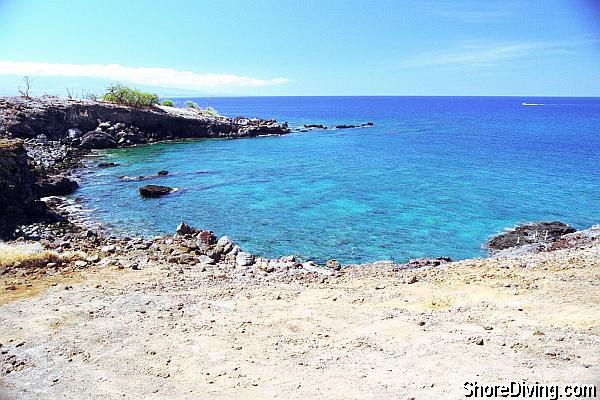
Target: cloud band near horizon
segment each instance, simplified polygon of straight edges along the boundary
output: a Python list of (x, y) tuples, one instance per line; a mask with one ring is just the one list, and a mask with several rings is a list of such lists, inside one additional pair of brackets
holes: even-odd
[(267, 80), (229, 74), (205, 73), (199, 73), (168, 68), (140, 67), (129, 67), (116, 64), (71, 64), (40, 62), (23, 62), (0, 60), (0, 75), (43, 76), (80, 77), (104, 79), (142, 85), (150, 85), (182, 89), (203, 90), (233, 87), (237, 88), (250, 87), (257, 87), (277, 85), (291, 81), (285, 78), (276, 78)]

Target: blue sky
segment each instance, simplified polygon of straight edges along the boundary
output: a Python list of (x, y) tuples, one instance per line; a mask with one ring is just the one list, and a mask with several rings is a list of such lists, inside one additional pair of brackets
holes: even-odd
[(64, 94), (64, 86), (94, 90), (112, 81), (131, 82), (134, 86), (156, 89), (163, 94), (302, 95), (513, 95), (600, 96), (600, 0), (570, 0), (436, 1), (430, 0), (362, 1), (286, 1), (194, 1), (176, 0), (160, 2), (136, 0), (68, 1), (42, 1), (0, 0), (0, 88), (3, 94), (15, 93), (23, 74), (32, 76), (34, 90)]

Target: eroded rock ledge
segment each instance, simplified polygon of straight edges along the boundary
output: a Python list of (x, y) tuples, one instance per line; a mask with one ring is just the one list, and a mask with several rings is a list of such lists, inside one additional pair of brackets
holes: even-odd
[[(48, 97), (26, 99), (22, 97), (1, 97), (0, 102), (0, 136), (29, 139), (44, 135), (48, 140), (81, 144), (85, 136), (97, 136), (96, 140), (87, 140), (86, 148), (95, 148), (94, 142), (108, 145), (102, 147), (126, 145), (166, 140), (190, 138), (225, 138), (252, 137), (262, 135), (281, 135), (290, 132), (287, 123), (278, 123), (274, 120), (252, 119), (242, 117), (232, 118), (221, 116), (206, 116), (194, 110), (160, 106), (149, 108), (133, 108), (105, 102), (81, 100), (70, 100)], [(132, 141), (126, 138), (136, 138)]]

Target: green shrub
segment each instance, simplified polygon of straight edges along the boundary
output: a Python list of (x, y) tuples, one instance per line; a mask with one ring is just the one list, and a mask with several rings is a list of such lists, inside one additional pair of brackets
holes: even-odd
[(215, 109), (209, 106), (208, 106), (204, 109), (201, 108), (197, 103), (190, 100), (185, 103), (186, 107), (194, 110), (204, 115), (213, 116), (217, 116), (220, 114)]
[(150, 107), (158, 103), (158, 96), (153, 93), (145, 92), (127, 87), (121, 84), (113, 84), (106, 89), (106, 93), (102, 96), (102, 100), (114, 103), (134, 107)]
[(164, 106), (172, 107), (176, 106), (175, 105), (173, 101), (169, 99), (164, 99), (166, 100), (163, 100), (161, 104)]
[(218, 116), (219, 114), (217, 110), (209, 106), (206, 107), (206, 108), (202, 110), (202, 113), (207, 115), (214, 116)]
[(190, 100), (188, 102), (187, 100), (185, 104), (187, 108), (191, 108), (195, 110), (200, 111), (201, 110), (198, 104)]

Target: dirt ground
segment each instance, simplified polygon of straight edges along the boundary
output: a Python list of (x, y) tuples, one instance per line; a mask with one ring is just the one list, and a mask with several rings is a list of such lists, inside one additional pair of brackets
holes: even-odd
[(181, 269), (151, 264), (136, 270), (107, 267), (87, 270), (77, 275), (43, 278), (30, 283), (28, 289), (4, 290), (0, 295), (0, 399), (316, 399), (461, 399), (467, 394), (463, 383), (506, 384), (510, 381), (553, 384), (600, 383), (600, 245), (590, 247), (501, 259), (467, 260), (434, 268), (396, 271), (390, 264), (348, 268), (335, 277), (322, 277), (304, 273), (288, 280), (246, 278), (193, 267)]

